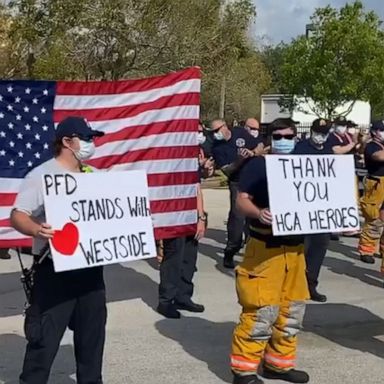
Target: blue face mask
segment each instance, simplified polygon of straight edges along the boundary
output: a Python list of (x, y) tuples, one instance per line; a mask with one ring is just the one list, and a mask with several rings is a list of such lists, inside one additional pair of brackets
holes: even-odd
[(220, 141), (221, 141), (225, 139), (223, 133), (219, 131), (220, 132), (215, 132), (214, 135), (214, 139)]
[(288, 154), (292, 152), (295, 146), (295, 140), (291, 140), (282, 138), (283, 139), (277, 140), (272, 140), (272, 152), (278, 154)]

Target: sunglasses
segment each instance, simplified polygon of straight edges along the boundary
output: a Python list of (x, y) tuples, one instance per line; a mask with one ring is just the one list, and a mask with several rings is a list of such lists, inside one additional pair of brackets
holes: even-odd
[(284, 139), (291, 140), (293, 140), (296, 136), (293, 134), (284, 135), (280, 134), (273, 134), (272, 136), (273, 140), (277, 140), (276, 141)]
[(213, 134), (214, 133), (217, 133), (219, 130), (225, 126), (225, 124), (224, 124), (219, 127), (215, 129), (212, 129)]

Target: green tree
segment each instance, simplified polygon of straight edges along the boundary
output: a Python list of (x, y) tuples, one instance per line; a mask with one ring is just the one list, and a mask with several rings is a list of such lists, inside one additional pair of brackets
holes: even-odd
[(258, 93), (270, 80), (248, 36), (249, 26), (255, 16), (255, 9), (251, 0), (235, 0), (228, 3), (221, 0), (77, 0), (15, 0), (9, 4), (13, 16), (8, 36), (12, 47), (16, 47), (12, 61), (14, 77), (23, 78), (77, 80), (112, 80), (161, 74), (191, 66), (201, 66), (203, 75), (202, 110), (205, 118), (217, 117), (220, 105), (219, 100), (221, 86), (226, 78), (227, 114), (231, 117), (233, 113), (256, 113)]
[[(361, 1), (356, 1), (338, 10), (329, 6), (324, 8), (317, 9), (311, 19), (314, 28), (308, 38), (302, 36), (293, 41), (287, 48), (284, 54), (284, 62), (282, 68), (282, 75), (283, 89), (286, 93), (306, 98), (311, 98), (314, 102), (313, 112), (320, 117), (333, 118), (336, 114), (336, 107), (352, 102), (350, 106), (343, 111), (342, 115), (347, 115), (356, 100), (377, 101), (383, 99), (382, 85), (384, 81), (384, 35), (379, 18), (374, 12), (366, 12)], [(288, 104), (291, 108), (295, 100), (290, 100)]]

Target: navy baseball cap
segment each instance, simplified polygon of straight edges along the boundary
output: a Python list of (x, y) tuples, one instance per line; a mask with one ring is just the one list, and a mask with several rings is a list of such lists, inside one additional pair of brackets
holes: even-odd
[(324, 134), (325, 135), (329, 133), (332, 123), (329, 121), (328, 120), (319, 118), (313, 121), (311, 127), (311, 131), (318, 133)]
[(371, 127), (370, 126), (371, 131), (384, 131), (384, 121), (382, 120), (379, 120), (372, 122)]
[(87, 120), (81, 117), (70, 116), (61, 121), (57, 126), (55, 134), (57, 139), (61, 139), (65, 137), (78, 137), (82, 139), (90, 139), (94, 137), (100, 137), (104, 135), (104, 132), (93, 130), (87, 121)]
[(338, 126), (347, 126), (348, 124), (348, 122), (344, 116), (339, 116), (339, 117), (335, 119), (334, 124)]

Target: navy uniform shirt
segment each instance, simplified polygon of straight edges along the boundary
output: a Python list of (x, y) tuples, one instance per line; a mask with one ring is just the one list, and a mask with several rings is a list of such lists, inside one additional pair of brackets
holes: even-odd
[[(245, 148), (251, 150), (255, 149), (262, 140), (260, 137), (256, 138), (251, 135), (245, 128), (240, 127), (236, 127), (231, 130), (232, 134), (231, 138), (228, 141), (224, 140), (219, 141), (215, 140), (212, 147), (212, 155), (218, 168), (221, 168), (234, 162), (238, 159), (238, 153), (239, 149)], [(239, 179), (240, 169), (229, 176), (229, 181), (238, 181)]]
[(315, 147), (312, 143), (310, 139), (306, 139), (297, 143), (293, 152), (293, 154), (302, 155), (326, 155), (332, 155), (333, 153), (332, 148), (329, 144), (328, 141), (325, 143), (321, 149)]
[(384, 149), (384, 145), (375, 141), (372, 141), (367, 144), (364, 152), (365, 166), (369, 175), (374, 176), (384, 176), (384, 162), (376, 161), (372, 159), (372, 155), (376, 152), (380, 151)]
[[(331, 148), (335, 147), (336, 146), (345, 146), (353, 142), (351, 136), (347, 133), (344, 135), (340, 135), (334, 132), (332, 132), (329, 136), (327, 143), (328, 143)], [(354, 149), (353, 149), (346, 154), (352, 154), (354, 153)]]
[[(239, 183), (239, 191), (249, 194), (252, 198), (253, 204), (260, 209), (269, 208), (269, 200), (267, 179), (265, 158), (263, 155), (250, 159), (241, 171)], [(278, 247), (285, 244), (288, 245), (293, 242), (297, 245), (303, 243), (303, 237), (295, 235), (293, 236), (281, 236), (275, 237), (272, 235), (272, 226), (261, 223), (258, 219), (250, 219), (249, 221), (251, 237), (252, 235), (252, 228), (269, 229), (271, 234), (265, 237), (266, 243), (270, 242), (272, 247)]]

